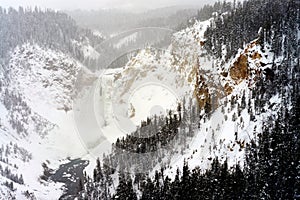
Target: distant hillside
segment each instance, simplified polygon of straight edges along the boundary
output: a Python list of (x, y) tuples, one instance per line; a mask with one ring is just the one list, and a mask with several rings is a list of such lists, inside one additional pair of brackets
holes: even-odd
[(82, 47), (74, 44), (73, 42), (88, 43), (92, 46), (99, 43), (103, 38), (96, 36), (90, 31), (86, 29), (79, 28), (76, 24), (67, 14), (50, 10), (45, 10), (25, 8), (20, 7), (18, 11), (12, 8), (6, 9), (0, 7), (0, 44), (1, 42), (0, 51), (0, 57), (3, 59), (7, 57), (7, 53), (18, 45), (21, 45), (27, 42), (36, 43), (42, 46), (53, 49), (57, 49), (69, 54), (82, 61), (84, 58)]
[(94, 30), (96, 30), (107, 36), (129, 30), (134, 28), (147, 27), (165, 27), (173, 29), (177, 29), (187, 24), (188, 20), (197, 15), (197, 8), (185, 7), (168, 7), (166, 8), (161, 8), (152, 10), (142, 13), (134, 13), (118, 10), (109, 10), (87, 11), (75, 10), (77, 11), (66, 11), (80, 26)]

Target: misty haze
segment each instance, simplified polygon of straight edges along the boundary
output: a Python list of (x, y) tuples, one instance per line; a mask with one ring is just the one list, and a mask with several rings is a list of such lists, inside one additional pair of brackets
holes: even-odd
[(230, 0), (226, 1), (192, 0), (183, 1), (177, 0), (77, 0), (73, 1), (43, 0), (1, 0), (0, 5), (0, 200), (37, 200), (140, 200), (257, 199), (300, 199), (300, 138), (299, 82), (300, 4), (298, 0)]

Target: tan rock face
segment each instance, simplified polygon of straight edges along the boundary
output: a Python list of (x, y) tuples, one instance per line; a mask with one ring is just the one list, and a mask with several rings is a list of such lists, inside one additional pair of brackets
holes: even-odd
[(210, 95), (208, 91), (208, 88), (204, 86), (202, 86), (199, 90), (195, 90), (195, 95), (199, 104), (200, 108), (204, 108), (207, 103), (210, 103)]
[(195, 86), (194, 95), (196, 98), (200, 108), (204, 108), (207, 103), (210, 103), (210, 96), (208, 87), (206, 83), (205, 82), (205, 78), (201, 75), (200, 75), (198, 70), (196, 70), (196, 81)]
[[(201, 71), (199, 61), (196, 66), (197, 70), (193, 70), (192, 76), (196, 75), (196, 78), (194, 94), (199, 104), (200, 108), (204, 108), (206, 104), (217, 107), (219, 102), (214, 101), (222, 98), (233, 93), (234, 87), (244, 80), (250, 80), (251, 84), (257, 81), (261, 74), (261, 68), (262, 64), (261, 60), (265, 55), (261, 53), (255, 47), (259, 45), (258, 41), (254, 41), (247, 45), (243, 52), (239, 56), (229, 68), (223, 69), (217, 74), (212, 75), (210, 70), (203, 71), (205, 70)], [(220, 81), (219, 83), (216, 79), (212, 79), (213, 76), (218, 76)], [(188, 80), (193, 80), (190, 76)]]
[(233, 65), (230, 69), (230, 76), (237, 84), (241, 82), (243, 80), (247, 78), (249, 74), (248, 65), (248, 57), (246, 55), (242, 54)]
[(251, 56), (252, 59), (261, 59), (262, 57), (262, 55), (260, 53), (256, 52), (254, 52)]
[(204, 46), (205, 45), (205, 41), (200, 41), (199, 44), (200, 42), (200, 46)]
[(225, 77), (229, 76), (228, 75), (228, 72), (221, 72), (221, 75)]
[(199, 72), (200, 68), (200, 64), (198, 59), (197, 58), (197, 63), (193, 68), (191, 75), (190, 73), (189, 81), (193, 80), (192, 79), (192, 76), (195, 76), (196, 78), (194, 90), (194, 96), (196, 99), (200, 108), (204, 108), (204, 107), (209, 100), (210, 102), (210, 97), (208, 87), (206, 83), (205, 85), (205, 79), (201, 73)]
[(224, 87), (225, 91), (226, 94), (229, 95), (232, 93), (233, 89), (227, 82)]
[(200, 108), (204, 108), (207, 104), (212, 108), (216, 108), (220, 105), (218, 100), (229, 94), (233, 91), (233, 89), (229, 84), (226, 91), (224, 91), (224, 87), (221, 86), (220, 83), (216, 82), (216, 83), (210, 81), (206, 78), (200, 75), (197, 82), (196, 83), (194, 92), (194, 96), (196, 97), (198, 104)]

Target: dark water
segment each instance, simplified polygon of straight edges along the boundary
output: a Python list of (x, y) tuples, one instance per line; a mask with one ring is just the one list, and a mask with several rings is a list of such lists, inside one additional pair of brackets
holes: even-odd
[[(89, 164), (89, 161), (85, 160), (77, 159), (75, 159), (65, 164), (60, 165), (57, 171), (50, 176), (50, 179), (56, 182), (61, 182), (65, 184), (65, 190), (64, 194), (58, 199), (65, 200), (74, 199), (76, 194), (78, 193), (79, 187), (79, 182), (83, 177), (83, 171), (85, 167)], [(68, 176), (65, 175), (69, 174), (68, 175)]]

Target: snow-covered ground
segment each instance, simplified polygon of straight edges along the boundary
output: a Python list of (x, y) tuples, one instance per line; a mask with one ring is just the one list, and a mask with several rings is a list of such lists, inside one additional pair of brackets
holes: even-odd
[[(72, 99), (74, 95), (74, 84), (79, 73), (87, 70), (83, 67), (75, 60), (61, 53), (52, 50), (44, 49), (36, 45), (24, 44), (13, 51), (7, 68), (6, 78), (0, 81), (5, 84), (1, 93), (0, 109), (1, 133), (0, 142), (8, 153), (2, 153), (0, 163), (3, 168), (7, 167), (12, 173), (19, 176), (22, 174), (24, 180), (24, 184), (19, 184), (14, 182), (14, 191), (12, 191), (5, 186), (0, 187), (0, 197), (24, 199), (25, 192), (32, 193), (38, 199), (56, 199), (63, 194), (63, 183), (55, 182), (51, 181), (47, 182), (41, 179), (44, 171), (41, 163), (46, 163), (49, 168), (55, 170), (62, 164), (68, 161), (67, 157), (76, 158), (84, 156), (87, 152), (83, 147), (76, 131), (72, 108)], [(6, 182), (12, 182), (4, 176), (1, 177), (0, 185)]]
[[(259, 45), (254, 41), (245, 46), (232, 60), (224, 64), (220, 61), (211, 59), (203, 48), (205, 30), (212, 23), (212, 19), (204, 22), (196, 22), (195, 25), (174, 34), (172, 44), (166, 50), (158, 50), (148, 47), (141, 50), (125, 65), (117, 69), (108, 69), (92, 74), (83, 65), (61, 52), (42, 48), (37, 45), (25, 44), (16, 48), (11, 54), (6, 76), (0, 73), (0, 78), (5, 84), (1, 91), (0, 112), (0, 142), (3, 146), (0, 163), (3, 168), (7, 167), (14, 174), (23, 175), (24, 184), (14, 183), (15, 191), (11, 191), (5, 186), (1, 187), (6, 181), (11, 182), (5, 176), (1, 176), (0, 198), (14, 196), (18, 199), (24, 199), (24, 192), (34, 193), (36, 199), (57, 199), (63, 192), (61, 183), (47, 182), (40, 179), (44, 171), (42, 163), (55, 170), (62, 164), (69, 162), (68, 158), (78, 158), (91, 161), (85, 171), (91, 176), (95, 165), (95, 158), (111, 151), (111, 144), (121, 137), (134, 131), (141, 121), (156, 114), (165, 115), (168, 109), (176, 110), (177, 105), (184, 99), (195, 98), (195, 91), (197, 87), (197, 79), (201, 76), (203, 85), (208, 85), (208, 92), (221, 95), (216, 99), (218, 106), (210, 118), (203, 118), (200, 122), (200, 128), (195, 127), (195, 136), (189, 139), (189, 148), (183, 151), (183, 155), (179, 153), (163, 160), (171, 160), (171, 166), (166, 169), (166, 173), (172, 178), (178, 166), (181, 169), (185, 158), (191, 167), (199, 166), (205, 170), (210, 164), (211, 158), (217, 156), (223, 160), (227, 159), (231, 166), (238, 162), (242, 163), (244, 155), (244, 145), (255, 136), (254, 132), (259, 132), (263, 121), (267, 116), (275, 114), (280, 103), (278, 96), (272, 97), (267, 105), (265, 113), (255, 115), (255, 121), (251, 120), (246, 108), (242, 110), (239, 117), (237, 107), (231, 108), (230, 102), (231, 96), (236, 96), (237, 102), (241, 103), (242, 94), (245, 94), (245, 102), (253, 101), (249, 95), (254, 82), (255, 73), (259, 70), (263, 70), (259, 63), (269, 63), (273, 56), (267, 49), (263, 54)], [(250, 74), (247, 79), (235, 80), (230, 76), (220, 75), (225, 72), (229, 73), (231, 68), (241, 55), (246, 55), (249, 66)], [(98, 52), (89, 45), (85, 45), (82, 50), (86, 58), (99, 58)], [(133, 34), (123, 39), (119, 45), (135, 40), (136, 35)], [(16, 94), (9, 104), (5, 98), (7, 94)], [(226, 85), (233, 90), (229, 93), (225, 91)], [(161, 167), (158, 165), (153, 169), (152, 174)], [(65, 177), (71, 176), (64, 173)], [(225, 101), (229, 101), (226, 106)], [(236, 115), (236, 120), (232, 119)]]

